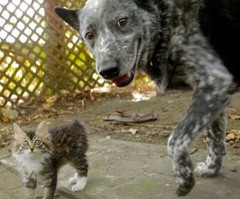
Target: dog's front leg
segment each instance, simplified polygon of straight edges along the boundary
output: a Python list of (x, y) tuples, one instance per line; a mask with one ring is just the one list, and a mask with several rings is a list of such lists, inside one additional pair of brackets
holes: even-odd
[(197, 175), (203, 177), (213, 177), (217, 175), (218, 174), (221, 167), (222, 161), (223, 156), (226, 154), (226, 147), (225, 138), (227, 123), (227, 112), (228, 111), (224, 110), (215, 121), (214, 121), (208, 126), (204, 132), (204, 138), (209, 151), (208, 154), (206, 161), (198, 163), (195, 169), (196, 176)]
[(168, 154), (172, 157), (173, 161), (173, 166), (175, 174), (177, 178), (177, 182), (178, 186), (177, 193), (178, 196), (183, 196), (189, 193), (193, 187), (195, 183), (193, 172), (193, 166), (189, 156), (189, 149), (193, 140), (197, 137), (197, 135), (213, 122), (223, 111), (230, 101), (232, 95), (233, 94), (229, 92), (231, 81), (230, 78), (214, 77), (214, 84), (211, 80), (211, 84), (206, 84), (207, 80), (203, 83), (198, 85), (198, 87), (195, 91), (193, 96), (193, 100), (185, 116), (173, 133), (171, 135), (168, 142)]

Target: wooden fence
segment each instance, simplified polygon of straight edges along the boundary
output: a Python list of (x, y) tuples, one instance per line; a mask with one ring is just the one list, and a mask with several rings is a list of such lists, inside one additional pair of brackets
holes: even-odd
[(82, 7), (85, 2), (84, 0), (0, 0), (0, 106), (4, 106), (8, 105), (13, 106), (26, 101), (31, 97), (42, 96), (49, 95), (64, 89), (71, 91), (78, 89), (88, 89), (97, 86), (103, 86), (104, 82), (99, 78), (94, 69), (94, 62), (85, 45), (79, 41), (77, 33), (57, 17), (53, 11), (53, 7), (57, 5), (64, 6), (71, 8)]

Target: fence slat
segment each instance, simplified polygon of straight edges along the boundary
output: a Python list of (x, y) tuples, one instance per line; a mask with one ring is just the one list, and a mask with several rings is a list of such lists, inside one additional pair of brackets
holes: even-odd
[(26, 101), (32, 97), (43, 96), (57, 92), (63, 89), (73, 91), (76, 89), (89, 89), (97, 86), (102, 86), (94, 71), (94, 62), (86, 48), (78, 39), (77, 33), (57, 17), (53, 11), (53, 7), (57, 5), (74, 8), (78, 7), (82, 7), (85, 1), (65, 0), (26, 0), (22, 1), (18, 0), (10, 1), (0, 1), (0, 93), (0, 106), (4, 106), (9, 105), (14, 106)]

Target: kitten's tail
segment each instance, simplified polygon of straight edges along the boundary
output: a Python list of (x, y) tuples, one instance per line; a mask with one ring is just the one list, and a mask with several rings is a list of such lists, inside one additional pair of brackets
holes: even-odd
[(77, 133), (80, 133), (81, 135), (81, 141), (85, 143), (86, 149), (85, 149), (86, 151), (88, 147), (88, 143), (87, 132), (85, 126), (80, 120), (75, 119), (74, 121), (73, 119), (72, 126), (73, 130)]

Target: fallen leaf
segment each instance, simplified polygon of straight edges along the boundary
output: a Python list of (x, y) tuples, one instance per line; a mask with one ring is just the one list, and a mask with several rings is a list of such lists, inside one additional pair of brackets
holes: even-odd
[(234, 114), (229, 114), (229, 117), (234, 120), (240, 120), (240, 115)]
[(2, 119), (3, 121), (7, 121), (17, 119), (19, 114), (18, 113), (16, 110), (11, 109), (7, 107), (7, 108), (2, 109)]
[(36, 120), (40, 118), (42, 116), (38, 114), (36, 115), (35, 115), (31, 117), (30, 116), (30, 120)]
[(7, 122), (9, 122), (10, 121), (8, 117), (3, 116), (1, 117), (2, 121)]
[(237, 172), (237, 168), (235, 167), (233, 167), (229, 170), (232, 172)]
[(130, 130), (129, 128), (129, 132), (134, 135), (136, 134), (138, 130), (136, 129), (131, 128)]
[(124, 133), (130, 133), (134, 135), (137, 133), (138, 129), (130, 128), (131, 129), (126, 128), (122, 128), (121, 131)]
[(46, 103), (51, 103), (51, 98), (49, 97), (48, 96), (45, 100)]
[(109, 140), (111, 139), (111, 136), (106, 136), (106, 139)]
[(229, 130), (227, 133), (230, 134), (232, 133), (238, 136), (240, 136), (240, 130), (234, 129)]
[(228, 134), (226, 139), (229, 140), (234, 140), (235, 138), (235, 134), (234, 133), (230, 133)]

